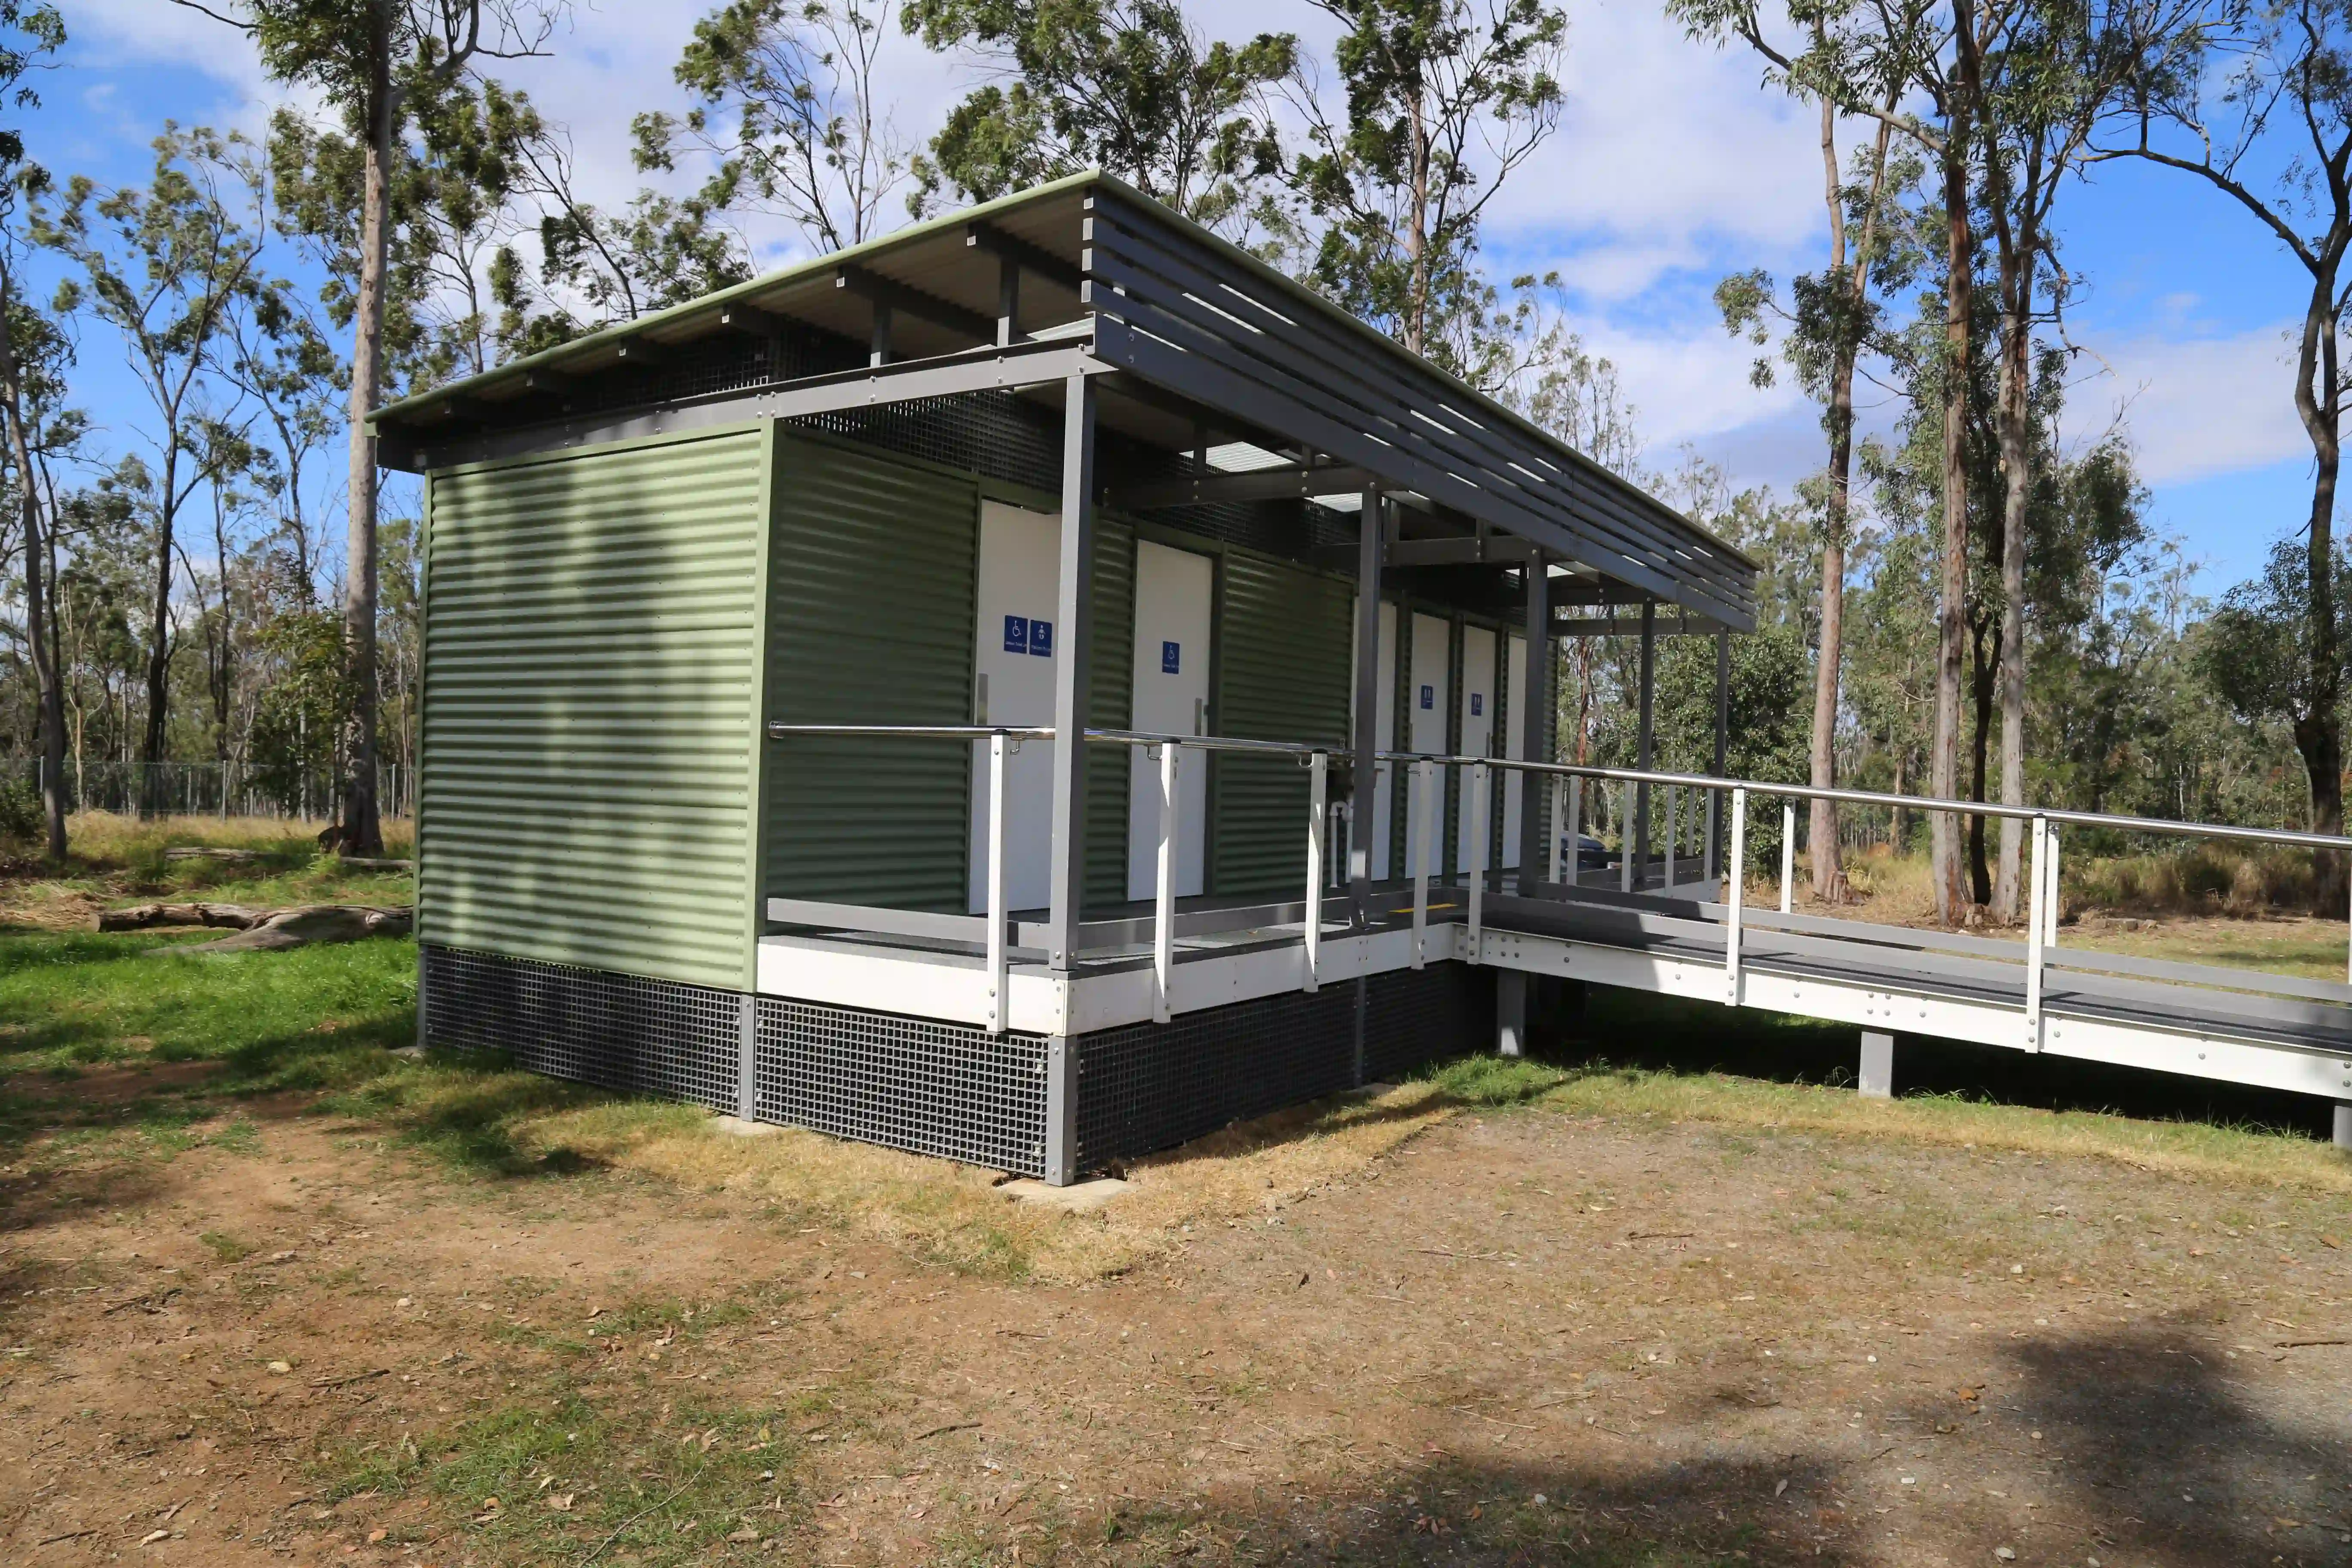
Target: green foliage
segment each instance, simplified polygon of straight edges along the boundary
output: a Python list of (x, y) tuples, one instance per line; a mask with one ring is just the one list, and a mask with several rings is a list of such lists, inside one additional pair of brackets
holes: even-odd
[(1173, 0), (910, 0), (903, 22), (933, 49), (972, 49), (1005, 67), (1010, 84), (985, 83), (955, 105), (917, 169), (916, 210), (933, 208), (943, 187), (982, 200), (1086, 167), (1100, 167), (1206, 226), (1227, 228), (1248, 220), (1253, 185), (1277, 171), (1279, 153), (1262, 96), (1297, 69), (1297, 40), (1290, 34), (1263, 33), (1240, 45), (1207, 40)]
[(31, 780), (21, 776), (11, 776), (0, 782), (0, 840), (21, 843), (32, 841), (43, 832), (45, 821), (40, 795)]
[(252, 784), (288, 811), (296, 811), (322, 793), (322, 781), (334, 777), (340, 735), (356, 698), (340, 617), (318, 611), (281, 614), (262, 634), (262, 645), (276, 665), (275, 679), (261, 694), (252, 723), (249, 763)]

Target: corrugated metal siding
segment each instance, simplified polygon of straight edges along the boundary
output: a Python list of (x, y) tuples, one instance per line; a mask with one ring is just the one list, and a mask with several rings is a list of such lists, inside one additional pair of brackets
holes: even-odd
[[(771, 720), (802, 723), (961, 724), (971, 722), (979, 498), (976, 481), (825, 442), (781, 435), (769, 589), (771, 627), (766, 710)], [(801, 739), (772, 743), (766, 773), (766, 893), (954, 913), (965, 909), (970, 847), (971, 745), (960, 741)]]
[[(1092, 603), (1094, 647), (1088, 722), (1096, 728), (1122, 728), (1129, 724), (1132, 709), (1135, 532), (1127, 521), (1097, 515)], [(1088, 751), (1086, 900), (1089, 905), (1124, 903), (1128, 893), (1128, 826), (1133, 748), (1094, 744)]]
[(744, 988), (751, 979), (751, 813), (756, 740), (760, 556), (765, 492), (764, 433), (739, 431), (432, 476), (424, 670), (420, 937), (430, 943), (709, 985)]
[[(1345, 744), (1349, 725), (1353, 584), (1248, 552), (1229, 552), (1220, 576), (1217, 702), (1220, 732), (1237, 737)], [(1228, 754), (1213, 759), (1210, 889), (1220, 894), (1280, 894), (1302, 889), (1306, 865), (1307, 772), (1292, 759), (1244, 758)]]

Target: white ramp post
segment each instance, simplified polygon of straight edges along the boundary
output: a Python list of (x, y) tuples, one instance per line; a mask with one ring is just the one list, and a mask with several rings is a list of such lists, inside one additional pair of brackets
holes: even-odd
[[(1552, 882), (1557, 886), (1564, 881), (1575, 885), (1580, 885), (1581, 777), (1573, 777), (1564, 780), (1555, 779), (1554, 832), (1551, 853)], [(1559, 795), (1564, 784), (1566, 796), (1566, 831), (1564, 837), (1558, 830), (1561, 816), (1559, 806)], [(1563, 876), (1563, 855), (1568, 868)]]
[(1892, 1099), (1895, 1037), (1891, 1033), (1865, 1031), (1861, 1036), (1860, 1074), (1857, 1088), (1863, 1098)]
[(1328, 836), (1328, 753), (1316, 750), (1309, 758), (1310, 791), (1304, 940), (1304, 991), (1312, 992), (1318, 990), (1323, 893), (1326, 879), (1325, 850)]
[(1634, 785), (1629, 781), (1621, 785), (1621, 821), (1619, 826), (1621, 872), (1621, 892), (1631, 892), (1634, 886), (1634, 871), (1633, 858), (1635, 848), (1633, 813), (1635, 795)]
[(1677, 788), (1668, 784), (1664, 790), (1664, 815), (1663, 892), (1671, 894), (1675, 887), (1678, 839), (1677, 804)]
[(987, 826), (987, 909), (986, 961), (988, 972), (989, 1034), (1003, 1034), (1007, 1026), (1008, 1006), (1007, 914), (1005, 887), (1005, 783), (1008, 738), (999, 731), (989, 739), (989, 813)]
[(1433, 763), (1424, 759), (1415, 762), (1414, 773), (1422, 786), (1418, 855), (1414, 857), (1413, 896), (1413, 942), (1410, 966), (1416, 970), (1423, 967), (1425, 960), (1429, 873), (1433, 853), (1432, 844), (1436, 818), (1434, 797), (1438, 794)]
[(1157, 746), (1160, 756), (1160, 822), (1154, 930), (1154, 1022), (1166, 1023), (1171, 1016), (1171, 1002), (1175, 899), (1173, 890), (1178, 812), (1178, 747), (1172, 740)]
[(2028, 933), (2025, 986), (2025, 1049), (2037, 1052), (2042, 1048), (2042, 1017), (2044, 935), (2049, 918), (2048, 895), (2050, 881), (2049, 826), (2046, 818), (2037, 814), (2032, 821), (2030, 840)]
[(1468, 941), (1467, 963), (1475, 964), (1480, 962), (1484, 888), (1486, 880), (1486, 843), (1485, 819), (1489, 771), (1482, 762), (1470, 768), (1469, 833), (1469, 879), (1467, 910)]
[(1747, 807), (1747, 791), (1736, 786), (1732, 793), (1732, 804), (1729, 874), (1727, 878), (1727, 1003), (1735, 1007), (1742, 1004), (1741, 967), (1744, 902), (1744, 863)]
[(1704, 839), (1704, 871), (1702, 880), (1712, 886), (1717, 879), (1719, 792), (1710, 788), (1706, 794)]
[(1792, 798), (1783, 803), (1780, 880), (1779, 908), (1782, 914), (1791, 913), (1792, 908), (1795, 826), (1795, 805)]

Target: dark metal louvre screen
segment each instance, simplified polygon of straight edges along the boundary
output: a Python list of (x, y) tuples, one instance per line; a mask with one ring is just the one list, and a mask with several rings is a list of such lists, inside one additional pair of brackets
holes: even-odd
[(1290, 993), (1185, 1015), (1165, 1025), (1139, 1024), (1089, 1034), (1077, 1042), (1077, 1154), (1080, 1171), (1096, 1171), (1110, 1162), (1171, 1146), (1243, 1120), (1353, 1087), (1354, 988), (1341, 984), (1313, 993)]
[(427, 1043), (457, 1050), (499, 1050), (524, 1069), (626, 1092), (659, 1096), (730, 1111), (736, 1108), (741, 1001), (730, 991), (430, 945), (423, 948)]
[(1401, 970), (1367, 977), (1364, 1029), (1364, 1070), (1368, 1080), (1391, 1079), (1433, 1061), (1475, 1047), (1492, 1039), (1494, 972), (1456, 963), (1444, 963), (1417, 971)]
[(1045, 1119), (1045, 1042), (1040, 1036), (1010, 1033), (993, 1037), (979, 1027), (762, 995), (759, 998), (755, 1117), (1024, 1175), (1043, 1174)]

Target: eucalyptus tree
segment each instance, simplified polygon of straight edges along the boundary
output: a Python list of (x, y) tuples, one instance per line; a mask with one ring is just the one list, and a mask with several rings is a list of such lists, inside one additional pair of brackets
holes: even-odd
[[(1905, 48), (1836, 48), (1831, 30), (1838, 10), (1817, 1), (1791, 10), (1796, 40), (1771, 37), (1753, 0), (1669, 0), (1669, 8), (1697, 37), (1742, 41), (1766, 62), (1767, 80), (1817, 105), (1827, 237), (1825, 268), (1792, 280), (1789, 305), (1781, 306), (1770, 275), (1759, 269), (1725, 279), (1715, 293), (1727, 328), (1762, 347), (1779, 325), (1782, 354), (1806, 393), (1821, 405), (1828, 448), (1822, 489), (1821, 567), (1808, 780), (1816, 789), (1834, 788), (1844, 641), (1844, 600), (1852, 512), (1855, 377), (1859, 363), (1883, 328), (1880, 295), (1907, 283), (1915, 257), (1894, 242), (1895, 226), (1885, 222), (1889, 203), (1901, 201), (1921, 174), (1915, 160), (1894, 143), (1896, 110), (1911, 83)], [(1817, 798), (1810, 806), (1811, 867), (1816, 898), (1832, 904), (1847, 898), (1834, 802)], [(1876, 106), (1871, 141), (1848, 170), (1841, 161), (1838, 134), (1849, 99), (1860, 92)], [(1777, 378), (1771, 358), (1759, 356), (1751, 376), (1760, 387)]]
[(1102, 168), (1197, 221), (1238, 237), (1259, 217), (1260, 182), (1278, 172), (1279, 154), (1264, 100), (1297, 67), (1298, 44), (1290, 33), (1263, 32), (1239, 43), (1209, 39), (1175, 0), (908, 0), (902, 24), (932, 48), (976, 54), (1009, 80), (984, 82), (955, 104), (913, 170), (918, 184), (909, 204), (918, 213), (931, 210), (944, 188), (981, 200), (1088, 166)]
[(377, 515), (379, 476), (371, 417), (382, 392), (389, 264), (396, 224), (393, 182), (412, 127), (412, 107), (419, 91), (456, 79), (483, 60), (538, 54), (551, 33), (558, 0), (222, 0), (218, 9), (199, 0), (174, 0), (243, 31), (257, 46), (263, 68), (275, 79), (316, 89), (338, 109), (359, 153), (356, 184), (357, 232), (325, 237), (350, 279), (352, 332), (347, 421), (350, 447), (348, 555), (343, 623), (353, 698), (341, 790), (341, 841), (352, 853), (378, 854), (382, 843), (376, 790)]
[(58, 292), (60, 310), (84, 309), (116, 332), (154, 423), (141, 433), (153, 456), (145, 503), (152, 526), (146, 667), (146, 706), (142, 760), (152, 768), (166, 759), (173, 645), (175, 543), (181, 510), (200, 488), (217, 479), (222, 445), (206, 433), (226, 419), (235, 389), (224, 380), (233, 313), (253, 294), (266, 221), (266, 181), (251, 144), (237, 135), (167, 125), (145, 185), (108, 189), (79, 174), (68, 181), (56, 210), (37, 209), (32, 232), (72, 268)]
[[(62, 860), (67, 851), (63, 702), (48, 571), (53, 560), (52, 539), (44, 531), (43, 491), (34, 467), (39, 438), (32, 426), (45, 391), (54, 391), (69, 349), (68, 342), (23, 294), (25, 198), (47, 188), (47, 174), (26, 160), (21, 132), (13, 126), (0, 126), (0, 414), (5, 414), (9, 459), (15, 469), (21, 524), (27, 637), (35, 675), (46, 848), (51, 860)], [(0, 102), (17, 110), (37, 105), (38, 96), (23, 79), (63, 47), (66, 36), (62, 16), (52, 5), (0, 0)]]
[(1336, 115), (1302, 62), (1292, 90), (1306, 144), (1292, 162), (1289, 179), (1311, 222), (1321, 226), (1303, 268), (1311, 282), (1414, 352), (1446, 360), (1448, 317), (1483, 309), (1486, 300), (1474, 265), (1480, 219), (1499, 192), (1557, 129), (1562, 99), (1555, 71), (1565, 46), (1566, 13), (1537, 0), (1314, 0), (1343, 30), (1334, 50), (1344, 108)]
[[(2312, 492), (2303, 532), (2298, 596), (2304, 626), (2292, 639), (2274, 644), (2294, 658), (2292, 674), (2278, 665), (2274, 689), (2305, 769), (2312, 830), (2333, 833), (2344, 827), (2342, 709), (2345, 690), (2342, 567), (2335, 530), (2346, 382), (2339, 339), (2351, 284), (2345, 263), (2352, 247), (2352, 0), (2217, 0), (2185, 26), (2168, 27), (2167, 0), (2118, 0), (2118, 29), (2136, 51), (2125, 91), (2109, 114), (2099, 156), (2137, 158), (2191, 176), (2264, 229), (2305, 272), (2292, 400), (2314, 457)], [(2274, 554), (2264, 574), (2266, 616), (2280, 604), (2282, 558)]]

